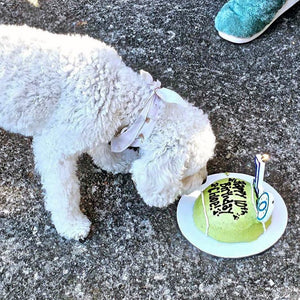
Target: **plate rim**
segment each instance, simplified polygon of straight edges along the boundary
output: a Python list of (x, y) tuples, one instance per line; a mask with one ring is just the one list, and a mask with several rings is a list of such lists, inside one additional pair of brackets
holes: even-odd
[[(214, 181), (225, 178), (232, 177), (239, 178), (251, 182), (254, 178), (254, 176), (241, 173), (224, 172), (209, 175), (206, 182), (195, 191), (187, 195), (182, 195), (178, 203), (176, 215), (179, 228), (184, 237), (193, 245), (200, 250), (216, 257), (231, 258), (240, 258), (255, 255), (265, 251), (275, 244), (281, 237), (285, 231), (288, 220), (288, 215), (287, 208), (284, 201), (278, 192), (269, 184), (264, 181), (263, 183), (263, 187), (274, 195), (275, 205), (272, 216), (273, 215), (280, 218), (279, 226), (275, 225), (274, 218), (267, 231), (254, 241), (238, 243), (224, 243), (207, 236), (196, 227), (194, 223), (192, 214), (185, 218), (187, 221), (182, 220), (180, 213), (183, 208), (183, 205), (188, 205), (193, 207), (194, 203), (202, 190), (203, 190)], [(186, 225), (183, 223), (187, 223), (201, 240), (213, 245), (218, 245), (217, 251), (212, 251), (205, 247), (201, 246), (190, 237), (188, 232), (186, 232)], [(247, 251), (243, 250), (239, 254), (234, 251), (230, 254), (222, 255), (219, 249), (223, 249), (227, 248), (250, 249)], [(272, 233), (272, 228), (275, 228), (275, 234), (271, 240), (260, 244), (258, 243), (262, 241), (262, 238), (270, 237)], [(284, 209), (279, 212), (278, 208)], [(189, 204), (183, 203), (189, 201)]]

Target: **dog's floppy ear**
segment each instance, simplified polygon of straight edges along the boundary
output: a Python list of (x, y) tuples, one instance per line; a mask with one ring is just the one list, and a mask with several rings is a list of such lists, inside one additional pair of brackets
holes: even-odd
[(153, 78), (150, 73), (147, 72), (143, 70), (140, 70), (140, 74), (145, 81), (149, 84), (151, 84), (153, 82)]
[(166, 149), (160, 153), (153, 152), (142, 155), (142, 157), (134, 162), (131, 169), (132, 178), (135, 183), (138, 192), (146, 203), (151, 206), (163, 207), (173, 202), (181, 191), (182, 185), (181, 179), (182, 179), (184, 168), (185, 154), (183, 150), (179, 150), (177, 146), (172, 149)]

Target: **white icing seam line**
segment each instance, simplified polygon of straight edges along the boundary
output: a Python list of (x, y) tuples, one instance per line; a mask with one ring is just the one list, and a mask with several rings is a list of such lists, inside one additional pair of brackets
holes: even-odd
[(201, 193), (201, 196), (203, 208), (204, 213), (206, 222), (206, 233), (205, 231), (206, 236), (208, 235), (209, 223), (208, 217), (206, 212), (204, 199), (203, 190)]
[(253, 185), (251, 182), (251, 201), (254, 207), (255, 212), (256, 214), (256, 218), (257, 216), (257, 211), (256, 206), (254, 200), (253, 189)]
[(263, 227), (264, 231), (265, 233), (266, 231), (265, 222), (262, 222)]

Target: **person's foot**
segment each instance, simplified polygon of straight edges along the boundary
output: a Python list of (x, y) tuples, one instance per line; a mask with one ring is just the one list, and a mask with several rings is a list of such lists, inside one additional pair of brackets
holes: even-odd
[(235, 43), (246, 43), (251, 41), (261, 35), (275, 20), (292, 6), (300, 0), (229, 0), (222, 8), (217, 15), (215, 21), (215, 26), (220, 36), (229, 41)]

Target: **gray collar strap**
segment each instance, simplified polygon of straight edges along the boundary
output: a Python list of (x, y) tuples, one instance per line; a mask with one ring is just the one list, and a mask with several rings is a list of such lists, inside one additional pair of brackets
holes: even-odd
[(143, 143), (151, 134), (162, 109), (165, 107), (166, 103), (171, 103), (179, 105), (186, 108), (188, 104), (180, 95), (173, 91), (165, 88), (160, 88), (160, 81), (152, 83), (155, 88), (150, 96), (146, 102), (145, 106), (131, 126), (123, 128), (120, 134), (114, 137), (111, 141), (111, 151), (117, 153), (122, 152), (129, 147), (141, 147)]

